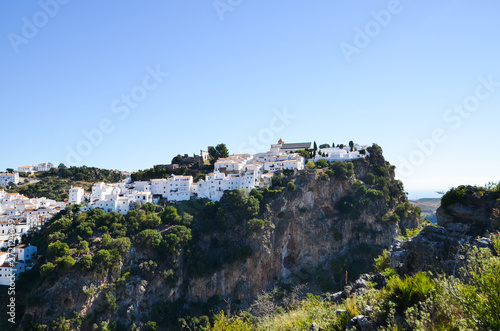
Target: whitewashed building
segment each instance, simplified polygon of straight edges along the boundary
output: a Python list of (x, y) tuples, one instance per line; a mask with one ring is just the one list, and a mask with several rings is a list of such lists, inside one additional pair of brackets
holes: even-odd
[(15, 173), (0, 173), (0, 186), (4, 186), (5, 187), (11, 182), (17, 185), (19, 182), (19, 175), (16, 171)]
[(84, 194), (84, 189), (81, 187), (76, 187), (71, 186), (69, 193), (68, 203), (71, 204), (80, 204), (83, 200)]
[(50, 171), (53, 168), (55, 168), (53, 164), (49, 162), (50, 163), (46, 163), (47, 162), (43, 163), (39, 163), (37, 166), (37, 171), (40, 172)]
[(216, 172), (205, 176), (205, 180), (201, 180), (197, 183), (198, 187), (198, 198), (206, 198), (214, 201), (218, 201), (222, 198), (224, 191), (228, 190), (243, 189), (248, 191), (255, 188), (257, 179), (256, 172), (254, 171), (248, 171), (243, 173), (226, 175), (225, 173)]
[(91, 202), (99, 201), (104, 200), (107, 195), (111, 195), (113, 192), (114, 187), (110, 185), (103, 182), (98, 182), (100, 183), (95, 183), (92, 187), (91, 198)]
[(33, 174), (37, 171), (37, 167), (31, 166), (20, 166), (17, 171), (19, 172), (17, 173), (29, 174)]

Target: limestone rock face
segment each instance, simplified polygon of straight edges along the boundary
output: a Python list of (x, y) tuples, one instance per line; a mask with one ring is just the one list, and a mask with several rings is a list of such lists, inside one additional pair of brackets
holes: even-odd
[(232, 265), (210, 276), (190, 280), (187, 297), (191, 300), (205, 300), (214, 295), (222, 297), (234, 297), (241, 300), (248, 300), (263, 291), (272, 288), (280, 280), (303, 269), (325, 266), (337, 256), (362, 244), (370, 246), (388, 247), (399, 233), (399, 225), (394, 223), (384, 224), (376, 219), (387, 211), (387, 207), (382, 203), (370, 206), (370, 212), (364, 212), (355, 220), (344, 217), (335, 207), (339, 200), (347, 195), (351, 194), (354, 178), (344, 181), (323, 181), (319, 179), (320, 172), (305, 172), (295, 180), (297, 189), (293, 192), (287, 192), (271, 203), (270, 209), (264, 218), (272, 219), (275, 227), (264, 234), (255, 235), (251, 240), (250, 244), (254, 253), (245, 263)]

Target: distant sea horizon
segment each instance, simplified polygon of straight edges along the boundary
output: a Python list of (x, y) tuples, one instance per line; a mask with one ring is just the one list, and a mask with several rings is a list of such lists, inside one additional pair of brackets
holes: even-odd
[[(437, 189), (435, 190), (407, 190), (409, 200), (416, 200), (424, 198), (441, 198), (443, 194), (436, 193), (441, 190)], [(448, 190), (444, 190), (445, 192)]]

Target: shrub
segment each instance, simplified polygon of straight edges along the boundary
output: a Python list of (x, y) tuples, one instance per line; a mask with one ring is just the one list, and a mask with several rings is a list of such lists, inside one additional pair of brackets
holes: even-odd
[(85, 255), (81, 257), (76, 264), (77, 264), (78, 269), (83, 270), (89, 270), (91, 269), (93, 260), (91, 255)]
[(248, 319), (236, 316), (230, 317), (232, 316), (226, 316), (222, 310), (220, 313), (215, 316), (214, 324), (211, 330), (214, 331), (250, 331), (254, 330), (253, 326)]
[(307, 168), (305, 169), (315, 169), (316, 167), (315, 163), (311, 161), (309, 161), (310, 162), (307, 162), (305, 167)]
[(187, 228), (184, 226), (176, 225), (170, 234), (165, 236), (164, 240), (162, 242), (163, 247), (165, 248), (167, 252), (177, 252), (180, 248), (184, 246), (191, 241), (192, 238), (191, 229)]
[(41, 277), (45, 278), (46, 277), (51, 274), (55, 267), (54, 267), (53, 263), (49, 262), (40, 267), (40, 273)]
[(288, 191), (292, 191), (292, 192), (296, 190), (296, 186), (293, 182), (289, 182), (287, 185), (287, 187)]
[(316, 162), (316, 167), (319, 168), (324, 168), (328, 167), (329, 164), (328, 163), (325, 159), (321, 159)]
[(62, 273), (68, 272), (75, 264), (75, 263), (74, 259), (70, 256), (66, 256), (64, 257), (59, 258), (55, 261), (57, 264), (58, 270)]
[(376, 271), (382, 273), (380, 272), (384, 272), (387, 268), (390, 268), (390, 260), (388, 256), (388, 252), (387, 249), (384, 249), (381, 255), (380, 255), (373, 261), (375, 262), (374, 265)]
[(262, 219), (252, 218), (247, 223), (247, 227), (249, 231), (255, 232), (263, 229), (265, 224), (265, 223)]
[[(464, 310), (471, 320), (476, 321), (477, 325), (480, 329), (491, 330), (500, 330), (500, 258), (497, 256), (491, 256), (485, 260), (480, 261), (480, 266), (476, 267), (473, 263), (469, 263), (467, 270), (470, 275), (470, 282), (465, 284), (459, 284), (458, 290)], [(500, 243), (499, 236), (497, 235), (493, 239), (495, 249), (498, 249)]]
[(348, 162), (336, 161), (330, 164), (330, 168), (334, 171), (334, 175), (337, 179), (342, 180), (346, 180), (351, 176), (354, 174), (354, 167), (352, 162)]
[(52, 259), (54, 259), (65, 256), (70, 254), (70, 250), (68, 245), (59, 241), (50, 244), (49, 245), (47, 249), (47, 256)]
[(399, 276), (395, 276), (389, 279), (386, 288), (388, 292), (388, 299), (395, 303), (398, 311), (402, 312), (405, 311), (408, 307), (412, 306), (426, 299), (432, 295), (436, 289), (436, 285), (431, 280), (428, 275), (422, 272), (418, 272), (413, 276), (407, 276), (403, 279), (399, 278)]
[(370, 185), (374, 185), (376, 181), (376, 178), (374, 174), (373, 173), (369, 173), (366, 175), (365, 182)]
[(144, 246), (142, 247), (158, 248), (162, 240), (162, 236), (158, 231), (151, 229), (147, 229), (142, 231), (136, 235), (135, 240), (138, 244)]
[(398, 223), (400, 222), (400, 218), (397, 214), (393, 214), (389, 217), (389, 221), (394, 223)]
[(460, 186), (456, 188), (451, 188), (449, 191), (444, 194), (441, 200), (441, 207), (446, 208), (455, 203), (465, 203), (466, 201), (466, 197), (467, 195), (464, 186)]

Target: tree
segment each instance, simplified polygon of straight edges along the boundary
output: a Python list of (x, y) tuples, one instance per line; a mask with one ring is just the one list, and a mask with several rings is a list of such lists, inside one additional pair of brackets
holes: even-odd
[(214, 162), (220, 158), (225, 158), (229, 156), (229, 152), (225, 144), (223, 143), (219, 143), (215, 148), (212, 146), (209, 147), (208, 152), (213, 162)]
[(11, 168), (7, 168), (6, 171), (8, 173), (13, 173), (14, 171), (15, 170)]
[(376, 181), (376, 178), (374, 174), (373, 173), (369, 173), (366, 175), (365, 182), (370, 185), (374, 185)]
[(55, 267), (54, 267), (53, 263), (49, 262), (40, 267), (40, 273), (41, 277), (45, 278), (46, 277), (50, 274), (51, 274)]
[(138, 244), (143, 245), (144, 248), (148, 247), (153, 248), (158, 248), (162, 240), (162, 236), (158, 231), (150, 229), (146, 229), (137, 234), (135, 239)]
[(60, 273), (65, 273), (69, 271), (75, 264), (75, 263), (74, 259), (70, 256), (63, 256), (65, 257), (58, 258), (55, 262), (57, 263), (58, 269)]
[(91, 269), (93, 260), (91, 255), (84, 255), (84, 256), (80, 258), (76, 264), (77, 264), (78, 269), (83, 270), (89, 270)]
[(297, 153), (306, 159), (306, 160), (311, 158), (311, 155), (309, 151), (305, 150), (300, 150), (298, 151), (297, 152)]
[(326, 143), (325, 144), (321, 144), (319, 147), (319, 149), (328, 148), (330, 148), (330, 145)]
[(247, 223), (247, 227), (249, 231), (254, 232), (261, 230), (264, 228), (265, 223), (263, 220), (255, 218), (251, 218)]
[(225, 158), (229, 156), (229, 152), (225, 144), (221, 143), (216, 146), (217, 153), (219, 158)]
[(351, 153), (354, 149), (354, 144), (352, 140), (350, 142), (349, 140), (349, 145)]
[(68, 245), (59, 241), (50, 244), (49, 245), (47, 249), (47, 256), (50, 258), (54, 259), (65, 256), (70, 254), (70, 250)]
[(315, 162), (310, 161), (306, 163), (306, 169), (315, 169), (316, 167), (314, 163)]
[(287, 186), (288, 191), (291, 191), (292, 192), (296, 190), (296, 186), (293, 182), (289, 182), (288, 181)]
[(321, 159), (316, 162), (316, 166), (319, 168), (324, 168), (328, 167), (328, 162), (326, 161), (327, 160)]

